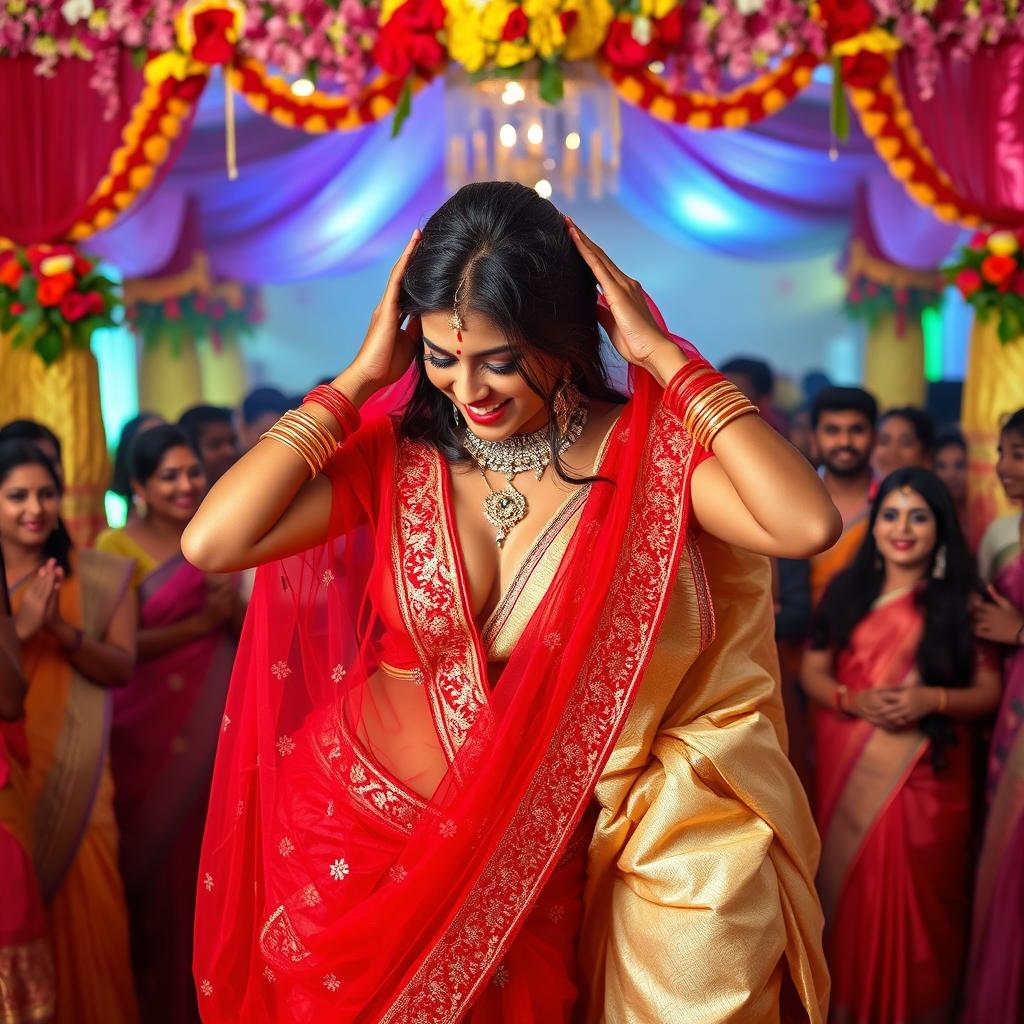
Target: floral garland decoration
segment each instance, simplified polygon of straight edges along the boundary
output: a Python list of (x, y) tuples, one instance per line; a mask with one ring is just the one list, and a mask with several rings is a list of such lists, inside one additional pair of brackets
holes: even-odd
[(903, 338), (908, 323), (918, 320), (926, 309), (940, 307), (942, 300), (941, 279), (935, 288), (908, 287), (881, 283), (862, 275), (851, 281), (848, 287), (844, 305), (846, 313), (852, 320), (865, 322), (869, 328), (875, 327), (884, 316), (892, 315), (895, 322), (896, 335)]
[(114, 315), (120, 306), (116, 284), (97, 269), (97, 262), (76, 252), (71, 246), (40, 244), (26, 247), (10, 246), (0, 249), (0, 332), (8, 334), (14, 347), (30, 344), (48, 366), (59, 358), (67, 345), (88, 348), (93, 331), (115, 325)]
[(997, 332), (1001, 342), (1008, 343), (1024, 333), (1024, 259), (1021, 248), (1024, 238), (1024, 231), (994, 230), (978, 232), (974, 235), (969, 244), (961, 249), (955, 261), (943, 269), (948, 280), (957, 287), (967, 302), (973, 306), (980, 320), (987, 321), (994, 316), (998, 318)]
[(165, 340), (169, 341), (172, 353), (178, 356), (185, 342), (208, 339), (216, 352), (227, 342), (242, 340), (253, 335), (257, 326), (266, 318), (260, 290), (254, 286), (223, 282), (208, 290), (195, 290), (160, 301), (135, 301), (127, 304), (124, 318), (147, 350)]

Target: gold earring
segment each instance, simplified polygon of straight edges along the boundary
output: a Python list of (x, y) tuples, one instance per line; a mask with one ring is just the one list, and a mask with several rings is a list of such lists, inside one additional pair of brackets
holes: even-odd
[(572, 373), (571, 366), (566, 366), (560, 382), (554, 396), (552, 405), (554, 414), (560, 428), (564, 430), (570, 416), (580, 402), (580, 394), (572, 380)]

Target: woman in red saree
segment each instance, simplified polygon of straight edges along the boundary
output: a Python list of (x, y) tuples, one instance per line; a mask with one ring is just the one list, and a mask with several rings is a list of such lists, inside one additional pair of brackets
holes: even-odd
[(907, 466), (884, 480), (872, 506), (868, 536), (850, 567), (832, 583), (819, 610), (802, 671), (803, 686), (822, 706), (816, 720), (818, 771), (817, 815), (823, 844), (819, 883), (826, 920), (826, 951), (833, 979), (831, 1020), (839, 1024), (942, 1024), (953, 1020), (963, 964), (970, 892), (971, 771), (970, 740), (965, 721), (988, 714), (998, 702), (1000, 675), (991, 658), (972, 650), (967, 617), (974, 570), (948, 491), (930, 471)]
[[(1020, 728), (1024, 717), (1024, 517), (1019, 512), (995, 521), (986, 533), (980, 549), (982, 579), (990, 585), (989, 600), (976, 606), (974, 624), (976, 635), (1001, 646), (1004, 659), (1004, 689), (989, 756), (988, 786), (989, 810), (976, 885), (967, 1002), (963, 1024), (1015, 1024), (1024, 1018), (1024, 729)], [(1024, 503), (1024, 408), (1015, 413), (1002, 427), (997, 470), (1009, 500)]]
[[(195, 972), (203, 1021), (513, 1022), (685, 1020), (822, 1022), (828, 995), (812, 879), (817, 845), (801, 789), (782, 751), (768, 560), (731, 546), (796, 557), (830, 545), (839, 520), (812, 470), (695, 351), (672, 340), (639, 289), (549, 203), (520, 185), (491, 183), (463, 188), (409, 240), (353, 365), (279, 424), (215, 485), (183, 537), (185, 555), (209, 572), (261, 565), (223, 719), (197, 897)], [(613, 389), (600, 355), (599, 318), (630, 367), (627, 396)], [(783, 500), (801, 504), (799, 523)]]
[(182, 558), (180, 535), (198, 507), (207, 486), (201, 464), (187, 438), (176, 426), (156, 425), (136, 436), (131, 453), (131, 475), (140, 515), (124, 529), (108, 531), (97, 539), (96, 549), (129, 558), (134, 566), (133, 585), (139, 609), (138, 660), (131, 682), (115, 696), (111, 740), (111, 758), (121, 839), (120, 863), (130, 910), (134, 974), (142, 1016), (147, 1024), (182, 1024), (199, 1019), (191, 980), (192, 934), (197, 872), (219, 726), (237, 642), (234, 626), (243, 611), (231, 579), (212, 580)]
[(27, 685), (21, 670), (19, 646), (11, 614), (4, 562), (0, 551), (0, 1020), (8, 1024), (44, 1024), (52, 1019), (55, 996), (55, 983), (44, 910), (31, 858), (31, 825), (24, 774), (27, 752), (22, 719)]
[(75, 551), (58, 514), (61, 486), (53, 464), (35, 445), (22, 441), (0, 445), (0, 534), (24, 674), (28, 682), (25, 710), (28, 796), (33, 823), (32, 854), (49, 925), (57, 982), (55, 1020), (61, 1024), (134, 1024), (138, 1020), (129, 959), (127, 915), (117, 861), (117, 835), (108, 752), (112, 690), (128, 682), (135, 660), (135, 615), (128, 589), (130, 566), (122, 559), (93, 551)]

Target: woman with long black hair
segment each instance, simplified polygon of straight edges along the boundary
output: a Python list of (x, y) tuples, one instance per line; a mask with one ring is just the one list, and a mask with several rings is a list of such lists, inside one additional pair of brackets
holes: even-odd
[(967, 604), (974, 585), (974, 569), (949, 493), (932, 472), (909, 466), (891, 473), (883, 482), (871, 510), (868, 535), (850, 567), (833, 581), (818, 611), (802, 670), (803, 688), (821, 705), (816, 722), (818, 781), (817, 817), (824, 844), (818, 882), (826, 918), (826, 952), (833, 977), (832, 1020), (857, 1024), (884, 1021), (951, 1021), (957, 997), (967, 929), (970, 885), (971, 763), (966, 721), (990, 713), (999, 701), (1000, 677), (994, 658), (973, 645)]

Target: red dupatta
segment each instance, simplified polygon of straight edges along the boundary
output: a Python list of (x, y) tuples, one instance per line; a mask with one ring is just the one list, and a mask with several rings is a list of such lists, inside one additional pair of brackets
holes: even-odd
[[(494, 688), (488, 689), (486, 655), (472, 612), (448, 494), (448, 468), (435, 448), (399, 439), (392, 421), (364, 412), (364, 426), (341, 448), (329, 472), (335, 485), (331, 543), (260, 571), (227, 700), (200, 873), (194, 967), (203, 1021), (456, 1022), (495, 970), (565, 850), (625, 719), (655, 643), (687, 534), (690, 474), (703, 454), (662, 400), (651, 376), (642, 372), (605, 448), (599, 472), (611, 482), (591, 484), (561, 561)], [(432, 797), (425, 799), (384, 768), (369, 739), (379, 717), (378, 671), (392, 592), (418, 662), (405, 690), (431, 718), (448, 768)]]

